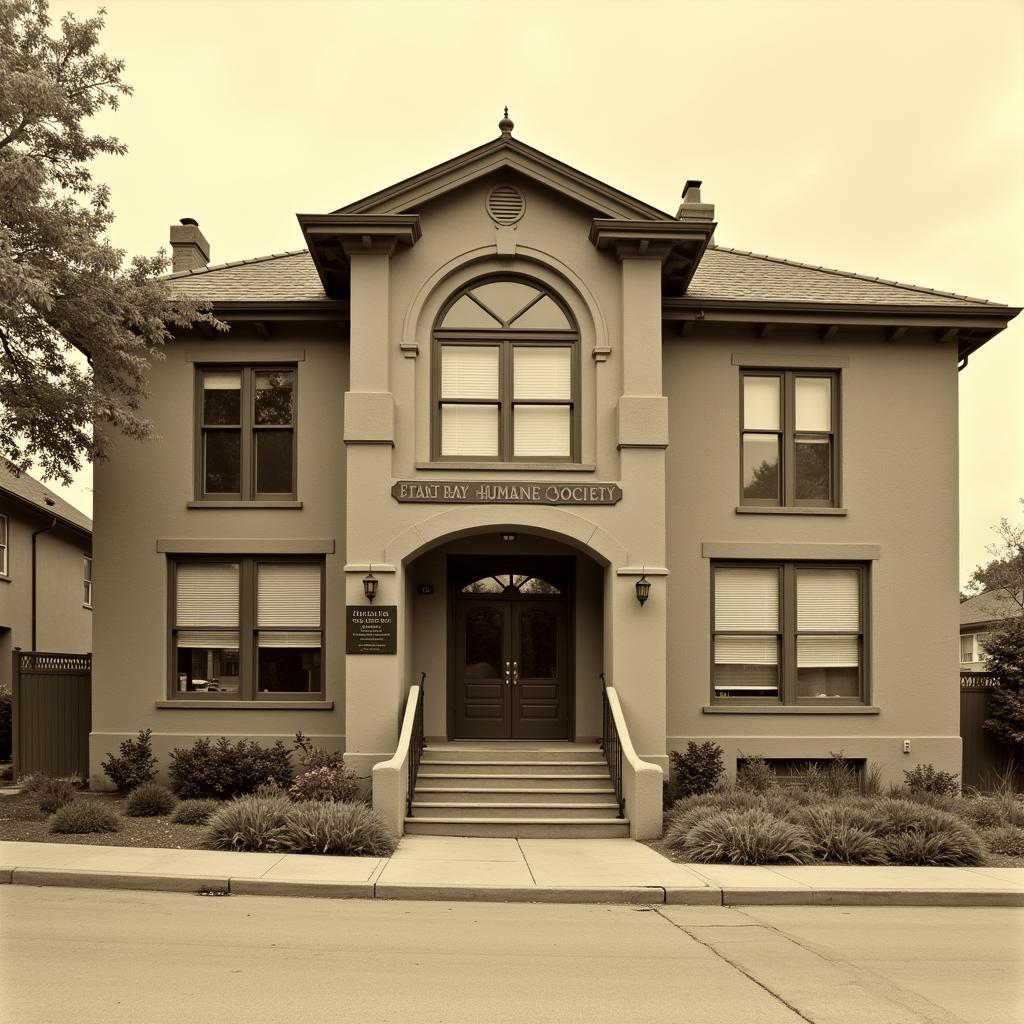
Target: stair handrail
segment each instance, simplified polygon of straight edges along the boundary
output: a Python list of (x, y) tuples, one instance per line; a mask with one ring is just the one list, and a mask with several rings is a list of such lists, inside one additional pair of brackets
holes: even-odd
[(631, 740), (618, 694), (614, 686), (608, 684), (603, 671), (600, 675), (602, 683), (603, 730), (601, 743), (605, 752), (620, 809), (620, 817), (629, 816), (630, 836), (635, 839), (653, 838), (660, 835), (662, 830), (662, 792), (663, 772), (660, 765), (640, 759)]
[(395, 752), (391, 758), (374, 765), (372, 772), (372, 793), (373, 807), (382, 814), (396, 835), (401, 836), (404, 830), (404, 819), (411, 809), (411, 802), (422, 751), (426, 745), (423, 735), (423, 697), (426, 673), (422, 671), (420, 682), (410, 686), (406, 701)]

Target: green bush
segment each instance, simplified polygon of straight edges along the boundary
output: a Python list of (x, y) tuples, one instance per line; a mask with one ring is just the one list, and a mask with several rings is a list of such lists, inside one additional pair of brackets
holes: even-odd
[(933, 764), (919, 764), (912, 769), (904, 772), (906, 789), (912, 794), (931, 793), (940, 795), (953, 796), (959, 795), (960, 787), (957, 774), (936, 770)]
[(881, 842), (871, 831), (871, 815), (867, 810), (859, 807), (821, 803), (802, 808), (799, 813), (798, 822), (809, 834), (815, 860), (848, 864), (884, 864), (886, 860), (885, 850)]
[(207, 738), (199, 739), (190, 747), (173, 749), (170, 758), (169, 776), (172, 788), (181, 799), (204, 798), (223, 800), (253, 793), (260, 786), (270, 780), (283, 789), (291, 785), (293, 774), (289, 752), (281, 741), (266, 749), (250, 739), (241, 739), (234, 744), (224, 736), (212, 742)]
[(984, 837), (985, 844), (990, 852), (1000, 854), (1017, 857), (1024, 857), (1024, 828), (1011, 825), (1004, 825), (987, 832)]
[(157, 760), (152, 753), (151, 744), (152, 729), (139, 730), (137, 739), (128, 739), (119, 744), (120, 756), (108, 754), (102, 765), (104, 772), (121, 794), (127, 794), (143, 783), (151, 781), (155, 777)]
[(54, 778), (44, 777), (41, 782), (34, 786), (34, 793), (40, 811), (49, 814), (56, 812), (61, 807), (71, 803), (77, 794), (79, 788), (71, 778)]
[(321, 854), (344, 856), (389, 856), (394, 850), (398, 842), (378, 812), (365, 804), (309, 801), (293, 805), (286, 813), (279, 848), (294, 853)]
[(59, 834), (79, 834), (120, 831), (121, 826), (119, 817), (111, 808), (95, 800), (82, 800), (66, 804), (57, 811), (50, 820), (50, 831)]
[(172, 824), (197, 825), (205, 825), (212, 814), (222, 806), (219, 801), (206, 799), (187, 799), (179, 802), (172, 812), (170, 820)]
[(300, 731), (296, 733), (293, 745), (300, 768), (302, 774), (320, 768), (344, 768), (343, 754), (335, 751), (330, 751), (323, 747), (316, 746)]
[(766, 793), (777, 786), (777, 780), (774, 770), (762, 756), (744, 758), (737, 771), (736, 784), (740, 790), (755, 793)]
[(724, 774), (723, 749), (711, 740), (698, 744), (690, 739), (684, 753), (674, 750), (670, 752), (671, 776), (676, 785), (675, 798), (678, 799), (711, 792), (721, 780)]
[(807, 832), (793, 823), (760, 809), (736, 811), (720, 811), (698, 821), (686, 834), (670, 845), (672, 849), (687, 861), (699, 863), (767, 864), (781, 863), (800, 864), (810, 863), (814, 857), (811, 842)]
[(178, 801), (170, 790), (163, 786), (154, 782), (146, 782), (135, 788), (128, 796), (125, 806), (125, 815), (133, 817), (156, 817), (170, 814)]
[(241, 797), (223, 805), (209, 816), (203, 838), (203, 845), (212, 849), (240, 851), (279, 851), (287, 813), (293, 805), (284, 797), (266, 797), (250, 795)]
[(323, 801), (340, 803), (352, 801), (357, 795), (359, 790), (359, 780), (352, 770), (342, 764), (337, 766), (324, 766), (310, 770), (298, 776), (288, 791), (289, 798), (295, 802), (312, 801)]

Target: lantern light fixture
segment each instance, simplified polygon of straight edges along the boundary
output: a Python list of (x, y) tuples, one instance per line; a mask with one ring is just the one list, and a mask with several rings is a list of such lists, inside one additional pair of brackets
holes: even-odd
[(636, 581), (635, 586), (637, 600), (642, 608), (650, 596), (651, 584), (646, 578), (645, 569), (642, 569), (642, 573), (641, 578)]
[(377, 592), (379, 582), (372, 572), (372, 564), (368, 565), (369, 571), (362, 581), (365, 595), (368, 601), (372, 604)]

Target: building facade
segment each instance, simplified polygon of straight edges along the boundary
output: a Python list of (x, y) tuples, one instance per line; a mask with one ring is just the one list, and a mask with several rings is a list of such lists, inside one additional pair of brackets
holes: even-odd
[(1002, 591), (989, 591), (972, 596), (960, 604), (960, 672), (986, 672), (988, 663), (986, 644), (991, 634), (1005, 624), (1006, 620), (1022, 616), (1022, 605), (1020, 600), (1014, 600), (1009, 593)]
[(517, 141), (506, 117), (498, 139), (331, 214), (299, 216), (306, 250), (211, 267), (208, 243), (193, 220), (172, 228), (176, 290), (208, 299), (231, 331), (182, 333), (153, 368), (148, 414), (162, 440), (142, 446), (116, 438), (113, 458), (96, 469), (97, 604), (92, 753), (94, 783), (102, 784), (99, 762), (125, 736), (149, 726), (163, 769), (170, 749), (205, 734), (287, 739), (298, 730), (340, 751), (364, 778), (394, 754), (409, 686), (425, 676), (423, 722), (427, 742), (593, 743), (602, 731), (602, 679), (615, 690), (638, 759), (665, 769), (669, 751), (709, 737), (723, 746), (730, 772), (745, 755), (787, 760), (843, 755), (880, 763), (889, 779), (916, 761), (959, 770), (958, 704), (952, 662), (957, 596), (957, 368), (1018, 311), (996, 304), (714, 246), (714, 210), (689, 181), (677, 215), (667, 214)]
[(66, 653), (86, 653), (92, 650), (92, 549), (91, 520), (27, 473), (20, 473), (0, 458), (0, 686), (9, 692), (12, 684), (13, 652), (18, 649)]

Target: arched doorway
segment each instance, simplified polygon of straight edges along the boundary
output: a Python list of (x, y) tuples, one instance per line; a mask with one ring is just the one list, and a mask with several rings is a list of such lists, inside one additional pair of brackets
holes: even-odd
[(455, 739), (564, 740), (571, 735), (574, 698), (574, 650), (571, 618), (575, 583), (574, 561), (570, 557), (510, 555), (448, 557), (449, 608), (448, 698)]

